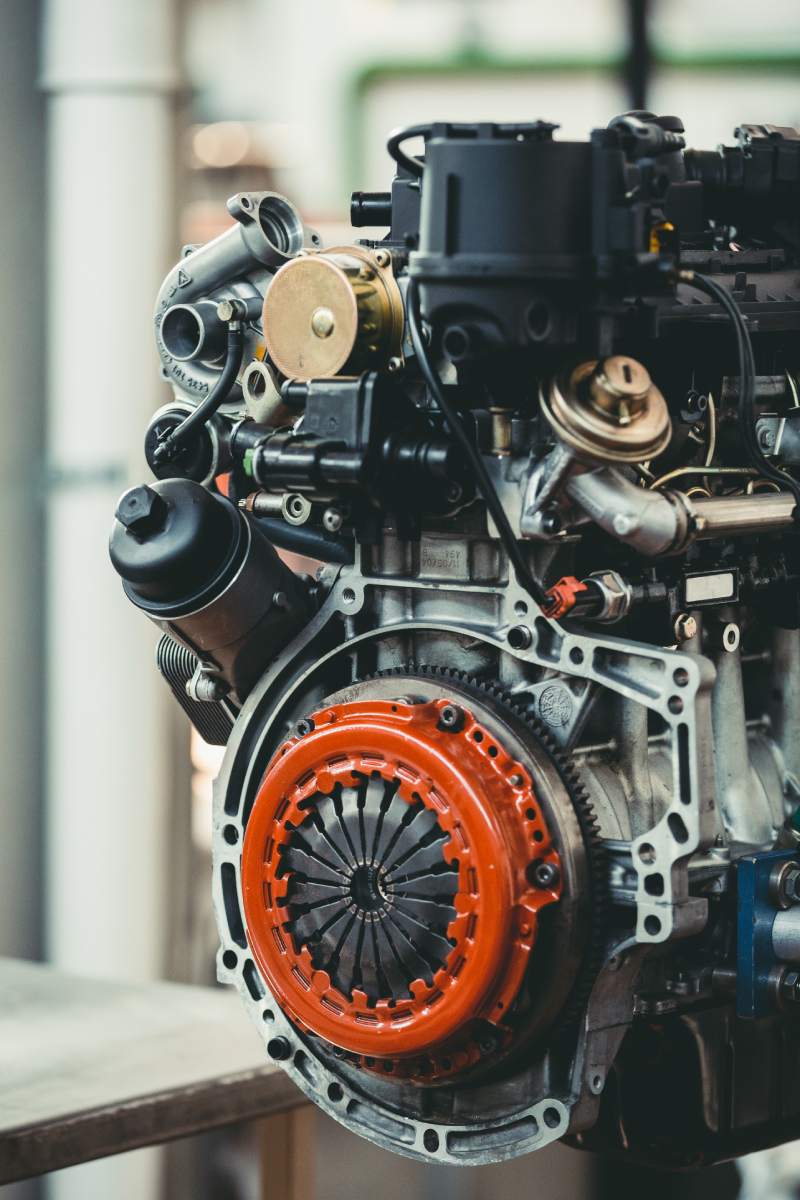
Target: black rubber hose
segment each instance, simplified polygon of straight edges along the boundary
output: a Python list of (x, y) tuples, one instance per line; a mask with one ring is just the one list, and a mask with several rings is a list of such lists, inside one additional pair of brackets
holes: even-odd
[(354, 560), (354, 547), (352, 541), (302, 526), (293, 526), (277, 518), (256, 518), (259, 527), (275, 546), (326, 562), (350, 565)]
[(679, 279), (698, 289), (720, 304), (731, 320), (736, 337), (740, 379), (737, 412), (740, 431), (753, 466), (765, 477), (792, 492), (795, 500), (794, 521), (800, 519), (800, 482), (768, 459), (759, 443), (756, 431), (755, 395), (756, 389), (756, 368), (750, 333), (741, 310), (729, 291), (714, 279), (691, 271), (680, 271)]
[(451, 405), (433, 368), (422, 331), (416, 280), (410, 280), (407, 293), (407, 316), (413, 346), (425, 382), (444, 418), (450, 431), (473, 469), (477, 486), (493, 519), (507, 554), (515, 570), (520, 583), (539, 606), (546, 610), (551, 603), (544, 589), (529, 568), (492, 481), (487, 471), (480, 452), (467, 432), (458, 414)]
[(157, 463), (169, 459), (196, 429), (202, 428), (228, 397), (236, 381), (241, 363), (244, 341), (244, 333), (240, 320), (234, 320), (228, 324), (226, 355), (221, 373), (215, 384), (206, 397), (164, 440), (153, 452), (153, 460)]
[(428, 137), (431, 132), (431, 124), (411, 126), (398, 130), (391, 134), (387, 141), (387, 151), (392, 159), (399, 165), (403, 167), (411, 174), (417, 178), (423, 178), (424, 164), (421, 160), (407, 154), (401, 147), (403, 142), (414, 137)]

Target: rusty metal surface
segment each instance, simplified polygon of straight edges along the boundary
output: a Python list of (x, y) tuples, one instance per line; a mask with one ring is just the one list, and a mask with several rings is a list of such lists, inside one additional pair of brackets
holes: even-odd
[(73, 977), (39, 964), (0, 958), (0, 1185), (78, 1163), (284, 1110), (303, 1102), (303, 1097), (283, 1072), (265, 1063), (263, 1044), (234, 995), (214, 989), (161, 983), (133, 984)]

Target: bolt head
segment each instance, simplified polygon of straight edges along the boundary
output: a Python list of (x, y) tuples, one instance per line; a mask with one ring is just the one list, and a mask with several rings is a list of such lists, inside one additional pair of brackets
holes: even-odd
[(446, 704), (440, 709), (438, 724), (439, 728), (445, 731), (454, 733), (460, 731), (465, 726), (466, 716), (463, 709), (456, 705), (452, 704)]
[(125, 492), (118, 503), (115, 516), (119, 522), (135, 535), (143, 535), (161, 526), (167, 511), (167, 504), (154, 489), (147, 485), (140, 485)]
[(544, 861), (537, 864), (533, 872), (533, 880), (536, 886), (543, 889), (552, 889), (558, 882), (560, 875), (558, 867), (554, 864), (549, 862)]
[(296, 736), (300, 738), (304, 737), (313, 732), (315, 728), (315, 723), (310, 717), (299, 721), (295, 727)]
[(684, 613), (678, 615), (675, 621), (674, 628), (675, 637), (677, 642), (682, 642), (696, 637), (698, 627), (696, 618), (690, 614)]
[(335, 326), (335, 320), (334, 315), (331, 309), (324, 306), (320, 306), (312, 312), (311, 321), (311, 328), (316, 337), (323, 339), (327, 338), (333, 333)]
[(543, 513), (540, 519), (540, 525), (544, 534), (551, 536), (558, 534), (561, 530), (562, 526), (561, 518), (555, 510), (550, 510)]
[(377, 250), (375, 253), (375, 260), (379, 267), (384, 268), (389, 266), (391, 262), (391, 256), (388, 250)]

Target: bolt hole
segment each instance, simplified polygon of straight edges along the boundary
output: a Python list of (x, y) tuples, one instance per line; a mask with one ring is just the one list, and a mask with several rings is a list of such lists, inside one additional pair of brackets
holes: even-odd
[(473, 739), (477, 743), (482, 743), (484, 735), (481, 730), (475, 730), (472, 735)]
[(684, 707), (683, 700), (678, 695), (670, 697), (668, 704), (669, 710), (674, 714), (678, 714), (682, 712)]
[(664, 879), (660, 873), (656, 872), (647, 876), (644, 881), (645, 889), (649, 895), (658, 896), (662, 896), (665, 890)]
[(235, 825), (228, 824), (224, 827), (223, 836), (226, 843), (230, 845), (236, 845), (239, 838), (239, 832)]
[(648, 864), (655, 862), (656, 856), (655, 848), (649, 843), (642, 843), (639, 847), (637, 852), (641, 860)]
[(463, 361), (469, 354), (472, 349), (473, 340), (468, 329), (462, 326), (451, 326), (445, 332), (442, 339), (442, 349), (449, 359), (455, 363)]
[(237, 966), (238, 960), (238, 956), (234, 951), (229, 949), (224, 952), (222, 956), (222, 960), (223, 964), (227, 969), (232, 970)]
[(526, 811), (526, 815), (527, 819), (532, 820), (536, 819), (536, 810), (530, 806)]
[(574, 647), (570, 650), (569, 655), (570, 661), (575, 665), (579, 665), (583, 663), (584, 659), (584, 651), (578, 647)]
[(528, 610), (528, 605), (523, 600), (518, 600), (514, 605), (514, 610), (517, 616), (523, 616), (527, 614)]
[(556, 1128), (560, 1123), (560, 1117), (558, 1111), (553, 1108), (546, 1108), (543, 1114), (543, 1121), (546, 1126), (551, 1129)]
[(656, 915), (649, 915), (645, 918), (644, 925), (645, 931), (652, 936), (656, 935), (661, 931), (662, 925), (661, 921)]
[(342, 599), (345, 604), (350, 605), (354, 603), (356, 599), (356, 592), (351, 588), (345, 587), (342, 592)]
[(689, 676), (687, 669), (681, 667), (676, 669), (673, 674), (673, 679), (676, 686), (684, 687), (688, 684)]
[(328, 1087), (327, 1092), (328, 1097), (332, 1102), (337, 1103), (343, 1099), (344, 1093), (340, 1084), (336, 1082), (332, 1082)]
[(597, 1094), (602, 1090), (604, 1081), (603, 1076), (598, 1073), (592, 1076), (591, 1083), (591, 1088), (594, 1093)]
[(490, 745), (488, 748), (488, 752), (489, 756), (495, 758), (498, 754), (498, 748), (494, 745)]
[(428, 1129), (424, 1131), (423, 1140), (423, 1144), (425, 1149), (430, 1153), (435, 1153), (439, 1147), (439, 1135), (434, 1129)]
[(274, 1011), (268, 1008), (262, 1012), (262, 1020), (267, 1023), (274, 1021)]
[(530, 647), (532, 640), (532, 636), (531, 632), (526, 626), (520, 625), (511, 628), (508, 633), (507, 638), (509, 645), (516, 650), (524, 650)]

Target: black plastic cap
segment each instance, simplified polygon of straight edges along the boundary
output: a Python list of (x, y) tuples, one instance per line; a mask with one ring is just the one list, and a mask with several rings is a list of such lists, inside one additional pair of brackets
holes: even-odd
[(110, 540), (110, 555), (113, 566), (125, 583), (130, 598), (149, 610), (158, 605), (188, 605), (204, 596), (225, 571), (243, 536), (243, 518), (227, 499), (212, 494), (199, 484), (185, 479), (169, 479), (131, 489), (120, 498)]

